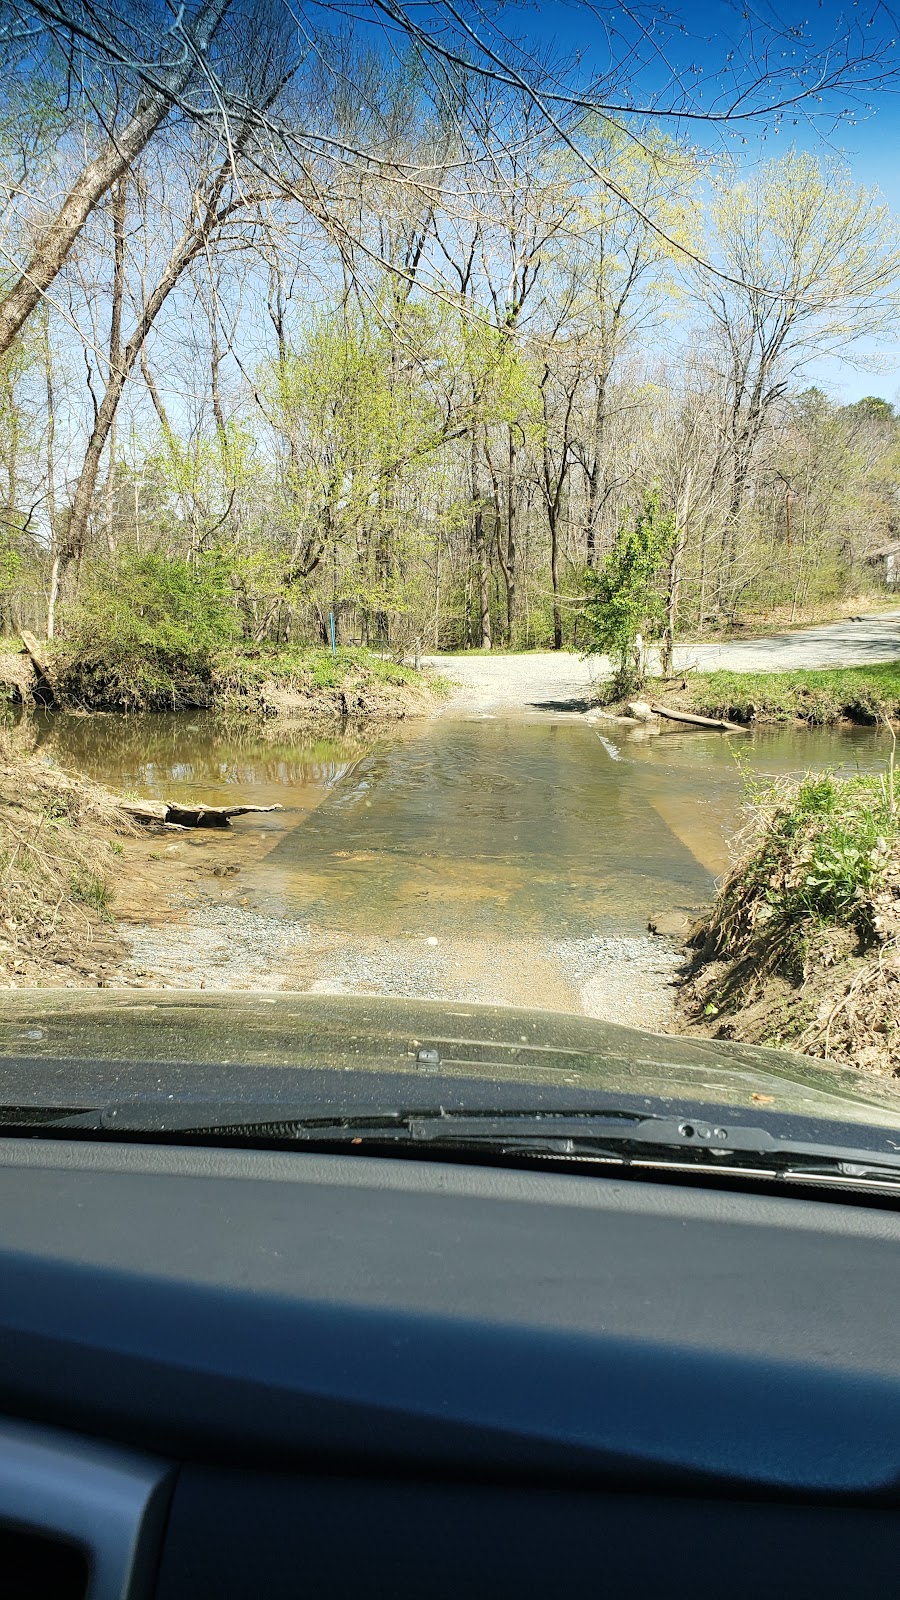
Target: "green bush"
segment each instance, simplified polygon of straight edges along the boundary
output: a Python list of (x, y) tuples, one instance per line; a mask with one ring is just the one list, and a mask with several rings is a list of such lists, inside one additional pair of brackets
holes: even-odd
[(90, 585), (63, 615), (65, 634), (60, 663), (63, 686), (69, 696), (89, 704), (103, 704), (127, 709), (153, 708), (206, 699), (216, 654), (236, 638), (240, 630), (228, 565), (220, 552), (205, 554), (192, 561), (127, 550), (94, 569)]
[(659, 491), (652, 492), (632, 524), (626, 519), (618, 529), (614, 546), (598, 573), (589, 568), (583, 573), (586, 593), (582, 611), (589, 638), (586, 654), (608, 653), (614, 666), (613, 690), (617, 697), (641, 686), (644, 676), (644, 653), (636, 649), (639, 634), (645, 644), (660, 636), (665, 625), (666, 601), (660, 578), (661, 569), (672, 548), (676, 531), (674, 513), (663, 513)]

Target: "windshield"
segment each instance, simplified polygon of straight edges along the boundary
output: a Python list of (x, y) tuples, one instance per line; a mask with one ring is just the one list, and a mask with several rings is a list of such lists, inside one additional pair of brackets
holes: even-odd
[(54, 11), (22, 2), (6, 34), (0, 154), (7, 194), (0, 296), (0, 493), (0, 1131), (103, 1130), (410, 1140), (423, 1160), (438, 1142), (603, 1157), (699, 1142), (766, 1164), (772, 1139), (793, 1141), (793, 1160), (825, 1161), (829, 1149), (893, 1152), (900, 1123), (900, 803), (894, 757), (900, 702), (900, 545), (895, 541), (900, 418), (885, 371), (900, 289), (896, 178), (880, 158), (895, 117), (890, 32), (876, 17), (862, 38), (828, 0), (811, 25), (749, 19), (710, 1), (708, 25), (665, 9), (653, 18), (552, 0), (510, 20), (510, 7), (308, 7), (302, 38), (289, 11), (233, 0), (171, 14), (154, 0)]

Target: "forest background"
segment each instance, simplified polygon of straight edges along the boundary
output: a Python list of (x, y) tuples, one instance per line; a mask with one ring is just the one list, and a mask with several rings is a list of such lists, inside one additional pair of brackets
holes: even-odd
[[(663, 643), (733, 627), (764, 613), (792, 621), (884, 587), (887, 551), (900, 537), (900, 424), (892, 404), (876, 396), (841, 405), (809, 376), (836, 352), (875, 368), (896, 327), (900, 290), (900, 225), (877, 190), (859, 183), (839, 150), (842, 117), (892, 76), (887, 36), (841, 34), (842, 45), (768, 25), (760, 42), (747, 27), (741, 68), (724, 54), (717, 98), (702, 111), (682, 86), (638, 95), (637, 42), (613, 41), (602, 77), (575, 92), (571, 61), (515, 43), (468, 24), (465, 11), (435, 5), (429, 30), (398, 6), (320, 7), (313, 18), (276, 3), (82, 8), (40, 1), (2, 8), (0, 109), (0, 625), (10, 634), (25, 628), (88, 656), (328, 644), (371, 644), (398, 657), (415, 649), (586, 647), (585, 609), (614, 548), (657, 519), (651, 615)], [(781, 133), (779, 156), (740, 160), (741, 140), (708, 137), (717, 119), (731, 136), (745, 114)], [(817, 117), (827, 117), (831, 143), (808, 139)], [(664, 23), (678, 37), (675, 14), (657, 12), (656, 56)]]

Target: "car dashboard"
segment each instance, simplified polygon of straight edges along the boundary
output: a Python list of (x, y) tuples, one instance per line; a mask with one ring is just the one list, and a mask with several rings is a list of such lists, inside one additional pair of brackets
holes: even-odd
[(303, 1152), (11, 1138), (0, 1140), (0, 1557), (5, 1593), (85, 1600), (316, 1596), (714, 1595), (895, 1593), (900, 1510), (900, 1217), (886, 1204), (739, 1192), (601, 1174)]

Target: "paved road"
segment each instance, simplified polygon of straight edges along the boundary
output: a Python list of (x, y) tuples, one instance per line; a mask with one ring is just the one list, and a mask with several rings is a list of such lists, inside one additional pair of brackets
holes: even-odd
[[(498, 714), (516, 711), (545, 712), (581, 710), (595, 682), (609, 673), (609, 661), (602, 656), (587, 661), (568, 653), (526, 653), (518, 655), (448, 655), (423, 658), (459, 686), (446, 709), (467, 714)], [(675, 648), (675, 671), (726, 669), (743, 671), (838, 667), (900, 660), (900, 611), (813, 627), (767, 638), (723, 643), (686, 644)]]

